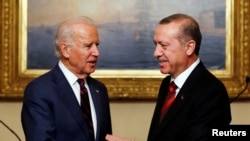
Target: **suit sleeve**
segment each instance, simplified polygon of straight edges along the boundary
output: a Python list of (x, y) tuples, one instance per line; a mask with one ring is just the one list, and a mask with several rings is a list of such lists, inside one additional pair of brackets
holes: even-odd
[(52, 112), (46, 100), (46, 94), (44, 97), (44, 91), (43, 87), (39, 87), (38, 85), (34, 85), (34, 83), (30, 83), (26, 88), (24, 94), (23, 105), (21, 113), (21, 119), (24, 132), (26, 139), (26, 141), (34, 141), (55, 140), (55, 129), (53, 124), (54, 122), (53, 121)]
[(220, 83), (216, 83), (216, 85), (213, 85), (209, 86), (209, 89), (204, 88), (203, 90), (199, 88), (199, 91), (195, 92), (197, 94), (195, 99), (197, 99), (192, 103), (194, 104), (192, 110), (191, 108), (189, 126), (186, 127), (189, 127), (185, 131), (185, 135), (188, 135), (184, 138), (187, 140), (208, 140), (210, 133), (211, 129), (216, 128), (225, 127), (229, 125), (231, 120), (230, 106), (228, 96), (225, 88)]

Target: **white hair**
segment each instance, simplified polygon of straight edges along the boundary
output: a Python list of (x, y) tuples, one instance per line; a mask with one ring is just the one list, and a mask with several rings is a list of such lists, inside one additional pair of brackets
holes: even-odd
[(85, 23), (90, 25), (94, 25), (93, 20), (85, 16), (79, 16), (75, 17), (72, 17), (65, 20), (60, 23), (57, 29), (55, 36), (54, 45), (55, 43), (55, 55), (59, 58), (61, 57), (60, 46), (60, 44), (62, 41), (67, 43), (67, 45), (72, 45), (74, 44), (73, 37), (74, 33), (77, 32), (72, 26), (79, 23)]

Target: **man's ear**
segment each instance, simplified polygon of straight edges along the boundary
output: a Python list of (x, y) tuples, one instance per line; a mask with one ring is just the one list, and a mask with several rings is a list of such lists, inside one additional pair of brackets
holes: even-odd
[(60, 48), (62, 55), (64, 58), (68, 58), (69, 56), (70, 47), (68, 47), (68, 46), (65, 42), (61, 42), (60, 44)]
[(196, 42), (193, 40), (188, 40), (190, 41), (186, 42), (186, 54), (188, 55), (192, 55), (194, 53), (196, 45)]

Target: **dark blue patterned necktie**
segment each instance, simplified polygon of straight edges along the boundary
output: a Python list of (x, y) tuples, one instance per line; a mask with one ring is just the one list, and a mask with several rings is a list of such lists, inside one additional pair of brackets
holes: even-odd
[(89, 129), (89, 133), (91, 137), (91, 141), (94, 141), (94, 134), (93, 125), (91, 113), (90, 104), (88, 94), (88, 92), (85, 86), (84, 85), (84, 80), (82, 79), (78, 79), (77, 82), (79, 83), (80, 87), (81, 103), (81, 107), (83, 114), (84, 119), (87, 121)]

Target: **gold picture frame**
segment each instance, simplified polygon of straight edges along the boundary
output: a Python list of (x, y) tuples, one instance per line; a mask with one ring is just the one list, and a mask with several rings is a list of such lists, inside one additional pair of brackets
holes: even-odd
[[(25, 16), (23, 11), (27, 8), (22, 4), (23, 0), (2, 0), (0, 3), (0, 24), (1, 38), (0, 43), (1, 47), (0, 54), (0, 100), (22, 100), (24, 88), (27, 84), (36, 77), (46, 72), (48, 70), (30, 70), (26, 68), (26, 60), (21, 62), (22, 58), (26, 53), (23, 48), (28, 45), (24, 36), (24, 32), (27, 32), (26, 26), (24, 21), (27, 20), (27, 16)], [(234, 97), (245, 87), (245, 78), (250, 75), (250, 6), (250, 0), (226, 0), (226, 58), (225, 69), (221, 70), (211, 70), (211, 72), (217, 76), (225, 85), (229, 93), (230, 98)], [(156, 99), (161, 81), (164, 76), (157, 71), (153, 70), (97, 70), (92, 76), (105, 83), (108, 89), (111, 100), (154, 100)], [(248, 88), (239, 99), (250, 99), (250, 89)]]

